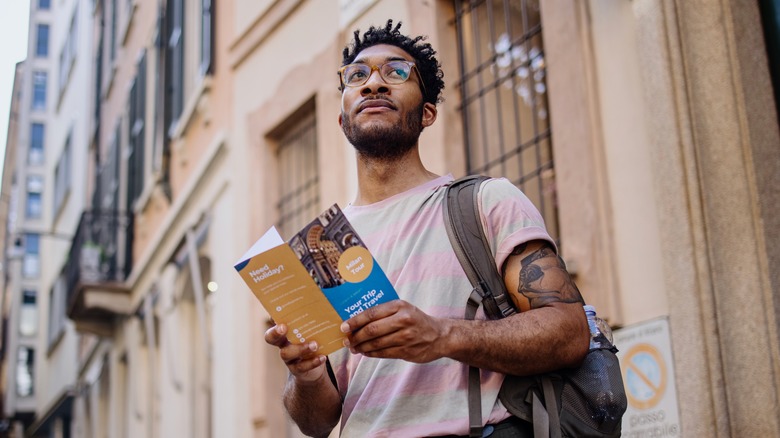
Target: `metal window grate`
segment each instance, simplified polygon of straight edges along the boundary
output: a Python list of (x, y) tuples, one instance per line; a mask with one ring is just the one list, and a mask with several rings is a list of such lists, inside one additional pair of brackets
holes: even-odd
[(278, 140), (277, 160), (279, 172), (279, 200), (277, 204), (278, 218), (277, 226), (283, 237), (288, 238), (313, 219), (319, 212), (320, 197), (319, 190), (318, 162), (315, 113), (312, 111), (303, 117)]
[(143, 191), (145, 182), (145, 130), (146, 108), (146, 81), (147, 69), (146, 52), (143, 51), (137, 65), (137, 75), (132, 84), (128, 99), (128, 149), (129, 155), (125, 161), (127, 168), (128, 181), (126, 205), (127, 211), (133, 211), (136, 201)]
[(558, 238), (557, 204), (549, 118), (547, 107), (546, 70), (538, 0), (454, 0), (456, 14), (453, 21), (458, 36), (460, 77), (457, 83), (462, 97), (459, 109), (463, 118), (467, 173), (507, 177), (523, 191), (542, 213), (551, 236)]
[(179, 118), (184, 108), (185, 46), (185, 0), (173, 0), (168, 2), (165, 16), (167, 33), (165, 39), (165, 62), (165, 86), (167, 90), (165, 97), (166, 127), (169, 140), (176, 130)]

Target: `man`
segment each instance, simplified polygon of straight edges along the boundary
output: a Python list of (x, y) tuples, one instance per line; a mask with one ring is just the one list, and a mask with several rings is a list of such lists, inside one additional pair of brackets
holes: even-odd
[(290, 373), (283, 400), (291, 417), (308, 436), (327, 436), (340, 419), (343, 437), (386, 436), (390, 437), (468, 435), (467, 376), (469, 366), (480, 367), (483, 422), (498, 432), (518, 427), (521, 434), (529, 426), (511, 416), (497, 400), (504, 374), (526, 375), (579, 365), (588, 348), (589, 334), (581, 296), (564, 267), (536, 209), (521, 192), (505, 179), (489, 180), (480, 191), (482, 219), (507, 287), (521, 312), (501, 320), (487, 322), (481, 312), (473, 322), (462, 318), (471, 287), (448, 241), (442, 215), (442, 201), (445, 187), (453, 177), (435, 175), (423, 167), (417, 143), (421, 130), (435, 123), (443, 76), (433, 48), (422, 39), (405, 37), (389, 20), (384, 28), (371, 27), (361, 38), (357, 30), (353, 44), (345, 49), (340, 76), (343, 103), (338, 121), (357, 154), (358, 190), (356, 200), (343, 210), (395, 286), (400, 299), (372, 308), (346, 321), (341, 328), (348, 336), (345, 348), (327, 357), (317, 354), (317, 344), (292, 345), (285, 338), (287, 327), (281, 323), (266, 332), (265, 341), (279, 348)]

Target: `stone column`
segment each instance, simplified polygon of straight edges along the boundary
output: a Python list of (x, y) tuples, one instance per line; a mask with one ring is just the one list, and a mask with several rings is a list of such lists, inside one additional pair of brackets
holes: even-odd
[(778, 259), (780, 143), (760, 19), (756, 3), (721, 0), (635, 0), (634, 7), (638, 29), (639, 50), (644, 54), (645, 96), (654, 147), (653, 154), (662, 241), (666, 253), (664, 264), (683, 436), (780, 436), (780, 412), (778, 408), (778, 285)]

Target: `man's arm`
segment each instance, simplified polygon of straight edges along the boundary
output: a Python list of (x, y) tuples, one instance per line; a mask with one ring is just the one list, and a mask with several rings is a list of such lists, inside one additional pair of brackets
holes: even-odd
[(397, 300), (371, 308), (342, 324), (342, 330), (349, 332), (348, 345), (353, 353), (361, 353), (370, 357), (398, 358), (413, 362), (425, 363), (445, 356), (480, 368), (518, 375), (528, 375), (578, 365), (586, 354), (589, 342), (589, 333), (581, 296), (561, 260), (547, 242), (535, 241), (517, 248), (504, 265), (504, 281), (522, 313), (494, 321), (474, 321), (436, 318), (426, 314), (407, 302)]
[(266, 331), (265, 340), (268, 344), (274, 345), (280, 349), (280, 356), (287, 366), (290, 372), (283, 396), (283, 402), (289, 414), (305, 435), (317, 437), (326, 437), (338, 422), (341, 414), (341, 401), (339, 393), (331, 381), (326, 369), (326, 356), (316, 355), (317, 347), (315, 342), (299, 345), (291, 344), (286, 338), (287, 326), (279, 324)]

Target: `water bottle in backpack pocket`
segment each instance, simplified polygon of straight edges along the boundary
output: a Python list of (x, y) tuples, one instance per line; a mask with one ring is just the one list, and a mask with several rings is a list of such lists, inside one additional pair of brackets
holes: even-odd
[[(507, 376), (499, 394), (501, 401), (512, 414), (533, 423), (536, 431), (535, 436), (588, 437), (619, 437), (621, 433), (621, 421), (627, 407), (627, 400), (618, 359), (616, 355), (617, 349), (612, 343), (609, 327), (603, 320), (599, 321), (592, 306), (584, 306), (591, 331), (591, 347), (580, 367), (528, 377)], [(539, 433), (540, 422), (549, 424), (549, 433)]]

